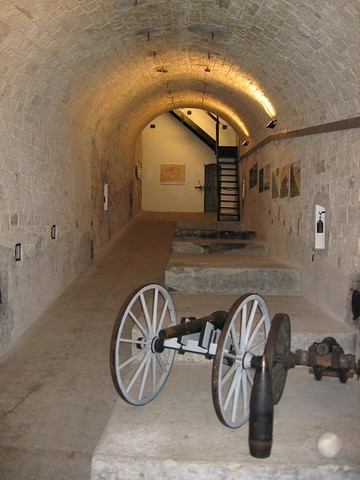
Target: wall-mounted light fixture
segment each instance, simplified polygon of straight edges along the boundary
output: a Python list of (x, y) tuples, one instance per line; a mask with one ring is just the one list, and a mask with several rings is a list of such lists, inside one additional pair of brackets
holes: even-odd
[(51, 228), (51, 238), (54, 239), (56, 238), (56, 225), (52, 225)]
[(15, 246), (15, 261), (20, 261), (21, 259), (21, 243), (17, 243)]
[(266, 126), (266, 128), (273, 129), (275, 128), (277, 123), (277, 119), (273, 119), (275, 120), (271, 120)]
[(161, 73), (168, 73), (168, 70), (162, 66), (161, 67), (157, 67), (155, 70), (156, 72)]
[(249, 141), (247, 140), (246, 140), (242, 142), (242, 146), (248, 146), (249, 145)]

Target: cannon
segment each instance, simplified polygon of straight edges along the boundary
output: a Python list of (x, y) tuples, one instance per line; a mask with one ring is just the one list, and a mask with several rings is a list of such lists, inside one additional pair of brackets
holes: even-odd
[[(291, 328), (289, 315), (278, 312), (271, 320), (269, 310), (263, 298), (255, 293), (244, 294), (235, 301), (228, 311), (220, 310), (202, 318), (184, 317), (178, 323), (174, 302), (168, 290), (159, 284), (152, 283), (139, 287), (125, 300), (117, 316), (112, 333), (110, 351), (110, 367), (113, 384), (120, 397), (130, 404), (138, 406), (147, 404), (157, 396), (163, 387), (170, 373), (176, 352), (180, 354), (191, 353), (213, 360), (211, 385), (214, 408), (217, 416), (223, 425), (232, 428), (240, 427), (250, 420), (249, 438), (250, 454), (262, 458), (270, 455), (272, 436), (273, 408), (280, 400), (285, 386), (288, 370), (298, 365), (309, 366), (317, 372), (316, 378), (320, 380), (319, 367), (322, 374), (330, 374), (339, 365), (341, 369), (339, 376), (341, 381), (360, 371), (360, 361), (356, 366), (355, 357), (339, 353), (337, 341), (327, 339), (310, 347), (309, 351), (291, 352)], [(334, 351), (337, 361), (331, 361)]]

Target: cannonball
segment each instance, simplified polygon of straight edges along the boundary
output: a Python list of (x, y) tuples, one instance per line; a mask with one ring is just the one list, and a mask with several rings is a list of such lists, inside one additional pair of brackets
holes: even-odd
[(317, 444), (318, 449), (321, 454), (322, 455), (327, 458), (332, 458), (336, 456), (340, 451), (342, 447), (342, 443), (338, 435), (332, 432), (326, 432), (319, 437)]

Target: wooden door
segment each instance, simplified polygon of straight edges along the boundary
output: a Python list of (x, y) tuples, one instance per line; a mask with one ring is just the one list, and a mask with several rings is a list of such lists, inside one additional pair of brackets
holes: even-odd
[(217, 174), (217, 164), (206, 164), (205, 167), (205, 174), (204, 197), (204, 212), (217, 212), (218, 206), (218, 191), (217, 187), (218, 183)]

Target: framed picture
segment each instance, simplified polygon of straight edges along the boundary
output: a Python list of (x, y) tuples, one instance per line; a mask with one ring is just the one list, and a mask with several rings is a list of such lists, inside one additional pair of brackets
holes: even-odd
[(279, 177), (280, 179), (279, 172), (279, 168), (276, 168), (276, 169), (272, 171), (272, 198), (278, 198), (280, 193), (280, 182)]
[(259, 171), (259, 191), (260, 193), (264, 191), (264, 170), (262, 167)]
[(300, 180), (301, 166), (300, 161), (296, 161), (290, 165), (290, 197), (294, 197), (300, 195)]
[(289, 194), (289, 169), (288, 165), (281, 167), (280, 176), (280, 197), (287, 197)]
[(257, 179), (258, 169), (257, 164), (254, 164), (254, 165), (250, 170), (249, 185), (251, 189), (257, 185)]
[(161, 164), (160, 169), (160, 184), (185, 184), (185, 164)]
[(266, 191), (270, 189), (270, 164), (267, 164), (264, 168), (264, 191)]

